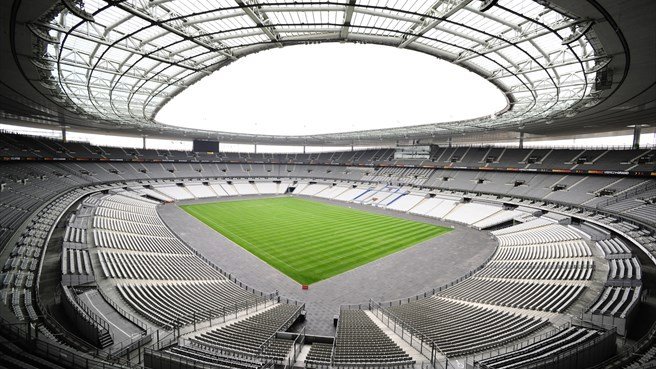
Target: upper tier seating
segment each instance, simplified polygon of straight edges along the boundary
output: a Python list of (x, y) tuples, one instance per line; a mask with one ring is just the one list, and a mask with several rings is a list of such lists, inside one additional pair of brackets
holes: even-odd
[[(479, 147), (465, 147), (437, 148), (431, 155), (431, 160), (393, 159), (395, 149), (378, 149), (347, 151), (316, 154), (281, 154), (253, 153), (243, 154), (222, 152), (213, 154), (166, 150), (100, 147), (81, 142), (64, 142), (57, 139), (2, 133), (0, 137), (0, 156), (27, 158), (58, 158), (73, 159), (77, 158), (123, 160), (156, 160), (160, 161), (173, 160), (179, 161), (186, 160), (198, 163), (197, 169), (203, 170), (208, 165), (207, 161), (237, 162), (249, 160), (267, 163), (273, 161), (285, 163), (290, 162), (342, 163), (355, 164), (375, 162), (413, 164), (431, 163), (444, 164), (455, 162), (463, 166), (499, 168), (511, 167), (524, 168), (530, 158), (537, 162), (528, 166), (532, 168), (627, 170), (648, 170), (653, 167), (654, 159), (649, 149), (624, 150), (542, 149), (530, 149)], [(369, 173), (369, 178), (376, 181), (400, 183), (409, 183), (427, 177), (427, 168), (406, 168), (383, 167)], [(182, 163), (160, 163), (168, 168), (182, 170)], [(255, 171), (257, 166), (266, 167), (261, 164), (252, 164), (249, 170)]]

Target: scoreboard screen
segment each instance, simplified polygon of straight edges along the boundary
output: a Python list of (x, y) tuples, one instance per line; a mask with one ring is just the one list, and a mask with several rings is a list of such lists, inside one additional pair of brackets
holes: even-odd
[(196, 152), (218, 152), (219, 150), (219, 141), (203, 140), (193, 140), (193, 151)]

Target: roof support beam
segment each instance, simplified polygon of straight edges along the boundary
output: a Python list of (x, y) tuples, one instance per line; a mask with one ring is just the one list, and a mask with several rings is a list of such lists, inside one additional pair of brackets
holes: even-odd
[(554, 31), (558, 31), (567, 28), (580, 22), (579, 20), (571, 20), (567, 21), (561, 21), (548, 25), (553, 30), (549, 30), (545, 28), (536, 28), (532, 31), (527, 33), (523, 33), (516, 37), (509, 39), (501, 40), (497, 40), (496, 45), (492, 43), (487, 44), (483, 49), (478, 50), (464, 51), (456, 60), (452, 61), (457, 64), (489, 53), (496, 52), (509, 47), (514, 46), (518, 43), (535, 39), (545, 35), (550, 34)]
[(356, 4), (356, 0), (349, 0), (349, 4), (345, 7), (344, 20), (344, 22), (341, 30), (340, 33), (341, 38), (346, 39), (347, 39), (353, 15), (354, 9), (354, 5)]
[(268, 36), (270, 40), (277, 44), (277, 46), (282, 47), (280, 34), (274, 28), (271, 21), (268, 17), (265, 12), (259, 9), (258, 5), (257, 0), (236, 0), (236, 1), (244, 12), (248, 15), (251, 20), (257, 24), (264, 33)]
[(404, 36), (404, 41), (397, 47), (404, 48), (430, 30), (442, 22), (443, 20), (448, 18), (467, 5), (472, 0), (438, 0), (431, 8), (421, 20), (419, 24), (416, 24), (410, 28), (409, 33), (414, 34), (411, 36)]
[[(147, 53), (136, 49), (113, 43), (104, 39), (90, 35), (77, 31), (71, 31), (69, 35), (85, 40), (95, 42), (102, 45), (112, 47), (124, 51), (142, 56), (151, 59), (164, 63), (171, 64), (186, 69), (198, 71), (198, 69), (187, 65), (184, 63), (180, 63), (165, 57), (159, 56), (152, 53)], [(40, 25), (59, 32), (65, 33), (69, 31), (69, 29), (64, 28), (50, 24), (40, 24)]]
[[(508, 78), (514, 75), (522, 75), (543, 70), (542, 67), (537, 66), (528, 69), (524, 69), (514, 70), (512, 74), (508, 73), (505, 69), (498, 69), (492, 72), (488, 80), (495, 80), (503, 78)], [(585, 62), (598, 60), (598, 57), (590, 57), (579, 60), (575, 59), (557, 62), (551, 62), (545, 66), (551, 68), (556, 68), (569, 65), (573, 65), (580, 64), (580, 62)], [(518, 65), (526, 65), (531, 61), (529, 60), (523, 62), (519, 62)]]
[(114, 6), (126, 12), (151, 23), (151, 24), (156, 25), (169, 32), (192, 42), (209, 50), (215, 52), (220, 53), (232, 59), (236, 59), (228, 47), (220, 43), (220, 46), (228, 51), (221, 50), (212, 45), (202, 41), (197, 37), (193, 36), (170, 25), (167, 22), (156, 19), (149, 15), (121, 2), (117, 2)]
[[(129, 74), (117, 69), (104, 68), (100, 66), (96, 66), (95, 70), (105, 73), (119, 76), (124, 74), (128, 77), (141, 80), (146, 80), (150, 78), (152, 80), (163, 83), (167, 83), (171, 82), (166, 78), (158, 77), (149, 78), (144, 70), (137, 70)], [(59, 64), (87, 70), (91, 70), (93, 67), (81, 62), (77, 62), (73, 60), (62, 58)], [(56, 63), (56, 60), (44, 59), (50, 62)], [(140, 75), (139, 71), (143, 71), (145, 73)], [(112, 64), (111, 62), (108, 62), (107, 65)], [(179, 85), (182, 87), (183, 85)]]

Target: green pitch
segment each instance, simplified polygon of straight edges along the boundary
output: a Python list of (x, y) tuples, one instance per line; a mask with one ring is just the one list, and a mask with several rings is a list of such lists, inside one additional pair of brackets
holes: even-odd
[(419, 222), (291, 197), (278, 197), (262, 199), (218, 202), (205, 204), (180, 206), (187, 212), (242, 247), (301, 284), (309, 284), (326, 279), (447, 232), (452, 229)]

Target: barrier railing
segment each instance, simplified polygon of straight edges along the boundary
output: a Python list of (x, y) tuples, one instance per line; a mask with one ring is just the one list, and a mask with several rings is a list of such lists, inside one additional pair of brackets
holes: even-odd
[(615, 368), (622, 367), (638, 359), (639, 358), (639, 354), (649, 349), (656, 341), (656, 322), (654, 322), (647, 333), (636, 342), (630, 345), (626, 345), (613, 356), (602, 362), (594, 366), (589, 368), (590, 369)]
[(96, 324), (106, 331), (110, 330), (108, 322), (103, 318), (99, 316), (88, 308), (86, 304), (82, 301), (72, 288), (61, 285), (63, 289), (69, 288), (69, 292), (75, 303), (82, 309), (84, 313), (88, 315), (93, 321)]
[(516, 351), (540, 341), (547, 339), (566, 329), (570, 328), (573, 323), (567, 322), (547, 332), (516, 342), (511, 345), (500, 347), (495, 350), (481, 353), (480, 355), (476, 355), (474, 356), (477, 361), (491, 358), (511, 352)]
[(288, 358), (287, 362), (284, 367), (285, 369), (292, 368), (298, 357), (305, 341), (306, 330), (304, 326), (303, 329), (299, 332), (294, 340), (292, 347), (292, 354)]
[(113, 343), (113, 336), (109, 330), (109, 324), (103, 319), (92, 311), (80, 300), (75, 291), (73, 291), (69, 288), (60, 283), (60, 301), (68, 315), (69, 319), (73, 321), (77, 331), (83, 337), (94, 345), (100, 347), (102, 337), (108, 335), (112, 338), (110, 343)]
[(121, 363), (113, 360), (109, 361), (102, 360), (91, 355), (86, 355), (79, 351), (74, 351), (67, 347), (46, 341), (38, 338), (39, 334), (37, 328), (34, 328), (30, 322), (18, 323), (11, 323), (0, 316), (0, 335), (30, 354), (37, 356), (55, 363), (60, 366), (78, 369), (99, 368), (138, 368), (138, 366), (127, 363)]
[[(289, 328), (305, 308), (305, 304), (301, 304), (280, 326), (275, 332), (266, 338), (257, 348), (251, 349), (242, 349), (210, 343), (198, 340), (195, 338), (182, 338), (177, 330), (165, 331), (157, 331), (153, 334), (157, 336), (157, 341), (152, 345), (152, 349), (144, 349), (152, 356), (153, 352), (157, 352), (176, 345), (186, 347), (193, 347), (196, 349), (207, 352), (212, 355), (230, 358), (231, 357), (256, 362), (260, 365), (267, 365), (273, 360), (263, 355), (273, 341), (279, 331), (284, 331)], [(155, 356), (171, 358), (165, 353), (154, 353)], [(275, 303), (275, 300), (266, 300), (271, 304)], [(165, 335), (160, 337), (160, 332), (165, 333)], [(283, 365), (285, 363), (277, 363)]]
[(149, 331), (142, 334), (126, 338), (125, 340), (119, 342), (115, 342), (109, 349), (105, 350), (106, 358), (113, 359), (126, 357), (127, 362), (131, 362), (130, 353), (136, 350), (138, 351), (137, 358), (139, 362), (140, 360), (141, 349), (146, 345), (152, 341), (152, 335)]
[(110, 305), (122, 316), (145, 331), (149, 330), (147, 324), (138, 318), (134, 315), (128, 312), (124, 309), (112, 299), (108, 297), (105, 293), (102, 288), (96, 288), (101, 297)]
[[(616, 347), (615, 339), (616, 333), (614, 329), (603, 331), (597, 336), (586, 342), (577, 344), (556, 353), (552, 353), (546, 357), (539, 358), (531, 364), (522, 365), (522, 368), (582, 368), (597, 364), (601, 360), (614, 354)], [(479, 369), (487, 369), (491, 367), (479, 362), (483, 359), (474, 362), (474, 368)], [(489, 359), (498, 356), (498, 355), (486, 358)], [(508, 351), (513, 352), (514, 350)]]
[(600, 209), (627, 199), (656, 188), (656, 181), (648, 181), (643, 184), (636, 187), (628, 191), (623, 192), (604, 201), (597, 203), (595, 206), (596, 209)]
[[(205, 369), (217, 369), (217, 364), (208, 362), (204, 362), (193, 358), (175, 354), (171, 352), (159, 351), (149, 348), (144, 348), (144, 366), (149, 368), (172, 369), (188, 368)], [(259, 367), (270, 364), (267, 362), (249, 362), (249, 357), (233, 356), (234, 360), (239, 362), (243, 365), (245, 361), (252, 363), (254, 367)], [(230, 357), (224, 356), (225, 361), (229, 363)], [(212, 351), (207, 354), (213, 355)]]
[[(371, 310), (378, 319), (395, 333), (399, 336), (428, 359), (433, 368), (448, 368), (448, 357), (442, 352), (434, 341), (412, 326), (404, 321), (388, 310), (383, 307), (380, 303), (370, 300)], [(438, 355), (446, 361), (443, 367)]]
[(259, 346), (257, 352), (260, 357), (264, 352), (270, 345), (275, 337), (278, 331), (284, 331), (288, 329), (298, 318), (301, 314), (301, 313), (305, 308), (305, 303), (304, 305), (299, 306), (291, 316), (276, 329), (276, 331), (271, 335)]
[(256, 311), (275, 303), (275, 295), (271, 296), (254, 297), (236, 303), (232, 305), (226, 305), (219, 309), (210, 309), (203, 311), (195, 311), (189, 314), (178, 316), (167, 322), (162, 326), (168, 330), (178, 330), (179, 332), (185, 327), (189, 327), (183, 331), (186, 334), (202, 328), (209, 327), (219, 323), (224, 323), (229, 320), (233, 314), (236, 319), (241, 312), (247, 313), (251, 310)]

